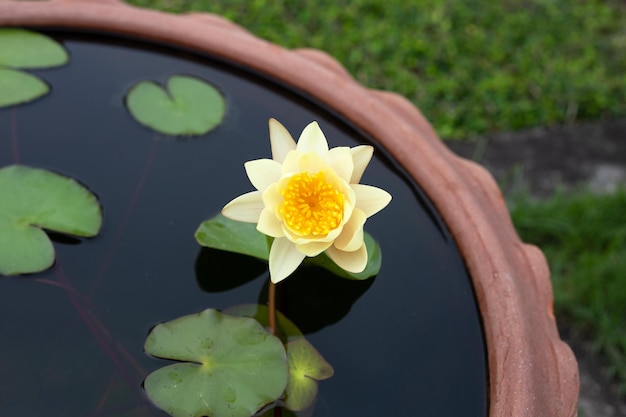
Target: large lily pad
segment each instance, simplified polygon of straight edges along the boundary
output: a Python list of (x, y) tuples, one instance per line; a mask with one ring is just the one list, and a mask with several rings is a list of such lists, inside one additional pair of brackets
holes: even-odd
[(170, 77), (167, 81), (167, 91), (157, 84), (149, 81), (143, 81), (134, 86), (129, 92), (126, 99), (127, 107), (134, 118), (142, 124), (162, 133), (170, 135), (201, 135), (207, 133), (222, 122), (225, 112), (225, 102), (221, 93), (215, 87), (204, 81), (190, 76), (176, 75)]
[[(195, 234), (196, 239), (200, 245), (210, 248), (232, 252), (255, 257), (267, 261), (271, 245), (271, 239), (257, 230), (255, 224), (234, 221), (220, 214), (201, 223)], [(357, 273), (347, 272), (335, 264), (328, 256), (323, 253), (315, 257), (305, 259), (306, 263), (323, 267), (338, 276), (349, 279), (362, 280), (378, 275), (382, 264), (382, 254), (379, 246), (372, 236), (365, 232), (364, 239), (368, 253), (368, 262), (364, 271)]]
[(37, 272), (49, 268), (54, 262), (54, 247), (43, 229), (81, 237), (93, 237), (99, 232), (102, 221), (101, 207), (93, 194), (75, 180), (46, 170), (19, 165), (13, 165), (0, 169), (0, 274), (9, 275)]
[(230, 316), (208, 308), (201, 313), (185, 316), (169, 322), (157, 325), (149, 334), (145, 344), (146, 352), (161, 358), (185, 361), (158, 369), (146, 378), (144, 385), (149, 398), (159, 407), (175, 417), (249, 417), (263, 407), (279, 398), (287, 385), (288, 371), (285, 349), (280, 340), (269, 333), (257, 322), (251, 318)]

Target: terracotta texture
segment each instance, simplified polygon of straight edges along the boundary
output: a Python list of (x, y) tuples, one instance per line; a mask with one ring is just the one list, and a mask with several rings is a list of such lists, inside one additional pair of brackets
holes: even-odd
[(342, 66), (323, 52), (306, 49), (290, 51), (252, 36), (243, 29), (216, 16), (205, 14), (174, 15), (131, 7), (113, 0), (54, 0), (47, 2), (0, 0), (0, 26), (37, 26), (70, 27), (124, 35), (181, 46), (239, 63), (286, 83), (324, 103), (350, 122), (377, 139), (425, 190), (452, 232), (471, 274), (482, 318), (488, 351), (490, 416), (506, 417), (576, 416), (579, 384), (577, 363), (571, 349), (560, 340), (552, 308), (553, 295), (546, 261), (538, 248), (522, 243), (514, 230), (501, 194), (490, 174), (480, 166), (457, 157), (446, 148), (421, 113), (407, 100), (393, 93), (369, 90), (354, 81)]

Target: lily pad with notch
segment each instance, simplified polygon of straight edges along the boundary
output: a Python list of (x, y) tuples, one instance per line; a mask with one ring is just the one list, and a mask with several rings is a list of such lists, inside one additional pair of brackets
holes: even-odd
[(199, 313), (186, 316), (155, 326), (147, 337), (144, 348), (147, 353), (160, 358), (182, 361), (159, 369), (149, 375), (143, 383), (148, 396), (156, 405), (174, 417), (249, 417), (266, 405), (272, 403), (281, 396), (287, 383), (288, 369), (285, 349), (281, 341), (266, 330), (254, 319), (227, 315), (213, 309), (208, 309)]
[(12, 165), (0, 169), (0, 274), (11, 275), (39, 272), (52, 266), (55, 257), (53, 244), (43, 229), (80, 237), (92, 237), (98, 234), (102, 223), (102, 209), (95, 195), (74, 179), (47, 170), (19, 165)]
[(310, 342), (304, 338), (299, 338), (289, 342), (286, 346), (289, 368), (289, 380), (286, 389), (286, 394), (284, 402), (284, 406), (289, 409), (295, 411), (303, 410), (311, 406), (317, 396), (318, 388), (318, 381), (330, 378), (334, 373), (333, 367), (329, 364), (313, 346)]
[(160, 133), (177, 136), (203, 135), (216, 127), (222, 122), (226, 108), (224, 97), (214, 86), (198, 78), (182, 75), (175, 75), (168, 78), (165, 89), (156, 83), (149, 81), (142, 81), (131, 88), (126, 97), (126, 104), (131, 115), (140, 123)]

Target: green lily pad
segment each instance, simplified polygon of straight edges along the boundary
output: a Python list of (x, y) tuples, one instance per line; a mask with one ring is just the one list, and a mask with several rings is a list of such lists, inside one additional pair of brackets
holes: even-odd
[(0, 67), (0, 108), (28, 102), (38, 98), (48, 93), (49, 89), (48, 85), (36, 76), (20, 71), (8, 68), (4, 68)]
[[(317, 381), (330, 378), (334, 373), (333, 368), (305, 338), (296, 325), (280, 312), (276, 310), (277, 334), (286, 343), (287, 357), (289, 368), (289, 378), (285, 393), (284, 406), (290, 410), (299, 411), (308, 408), (313, 402), (317, 394), (318, 387)], [(232, 315), (253, 318), (263, 326), (268, 327), (268, 313), (269, 309), (267, 305), (251, 304), (229, 307), (226, 312)]]
[(334, 373), (333, 368), (305, 338), (299, 338), (289, 342), (286, 346), (289, 366), (289, 380), (287, 385), (284, 406), (290, 410), (299, 411), (308, 408), (316, 398), (318, 390), (318, 385), (317, 381), (330, 378)]
[(0, 274), (9, 275), (38, 272), (49, 268), (54, 262), (54, 251), (51, 241), (42, 229), (83, 237), (93, 237), (99, 232), (102, 221), (101, 208), (96, 197), (88, 190), (75, 180), (46, 170), (18, 165), (12, 165), (0, 169)]
[(60, 44), (48, 37), (38, 33), (16, 28), (0, 28), (0, 108), (20, 104), (34, 100), (48, 93), (49, 87), (45, 82), (33, 75), (17, 70), (17, 68), (26, 69), (47, 68), (59, 66), (65, 64), (68, 59), (68, 53)]
[(68, 54), (62, 45), (47, 36), (34, 32), (17, 28), (0, 28), (0, 66), (25, 69), (47, 68), (59, 66), (65, 64), (68, 60)]
[(354, 273), (346, 271), (337, 265), (324, 253), (321, 254), (313, 258), (305, 258), (305, 263), (310, 263), (324, 268), (336, 275), (347, 279), (364, 280), (377, 275), (382, 265), (382, 253), (380, 247), (371, 235), (366, 232), (364, 234), (364, 241), (367, 248), (368, 256), (368, 261), (364, 270), (359, 273)]
[(146, 352), (157, 357), (185, 362), (167, 366), (152, 373), (145, 379), (144, 386), (148, 396), (156, 405), (174, 417), (249, 417), (264, 406), (277, 400), (287, 385), (288, 371), (285, 349), (280, 340), (269, 333), (257, 322), (251, 318), (230, 316), (208, 308), (201, 313), (185, 316), (156, 326), (149, 334), (144, 347)]
[(272, 243), (272, 239), (256, 230), (256, 224), (234, 221), (219, 214), (211, 219), (201, 223), (195, 233), (196, 240), (203, 246), (215, 249), (232, 252), (254, 257), (266, 261), (269, 259), (269, 251)]
[[(267, 305), (255, 304), (244, 304), (230, 307), (224, 311), (227, 314), (240, 317), (249, 317), (254, 319), (262, 325), (267, 328), (269, 327), (269, 309)], [(291, 340), (304, 337), (303, 334), (297, 326), (279, 311), (276, 311), (277, 336), (285, 343)]]
[[(271, 239), (257, 230), (255, 224), (235, 221), (218, 214), (214, 217), (201, 223), (194, 235), (200, 245), (214, 249), (222, 250), (255, 257), (262, 260), (268, 261), (271, 244)], [(364, 271), (357, 273), (348, 272), (339, 267), (324, 253), (312, 258), (305, 258), (305, 263), (322, 267), (340, 277), (357, 280), (363, 280), (377, 275), (382, 265), (382, 254), (379, 246), (372, 236), (365, 232), (364, 239), (368, 253), (368, 262)]]
[(170, 135), (201, 135), (207, 133), (222, 122), (225, 112), (225, 99), (215, 87), (204, 81), (190, 76), (176, 75), (170, 77), (167, 81), (167, 91), (155, 83), (148, 81), (143, 81), (132, 87), (126, 98), (127, 106), (130, 112), (138, 122), (159, 132)]
[(276, 415), (280, 415), (282, 417), (310, 417), (307, 413), (303, 416), (299, 416), (294, 412), (287, 409), (281, 407), (280, 412), (280, 414), (277, 414), (275, 408), (273, 407), (266, 410), (260, 415), (257, 417), (276, 417)]

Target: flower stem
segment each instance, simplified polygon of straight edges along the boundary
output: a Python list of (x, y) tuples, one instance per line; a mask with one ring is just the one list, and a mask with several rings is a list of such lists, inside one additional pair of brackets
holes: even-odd
[(270, 280), (269, 286), (268, 297), (268, 311), (269, 309), (268, 315), (269, 329), (272, 335), (276, 335), (276, 285)]

